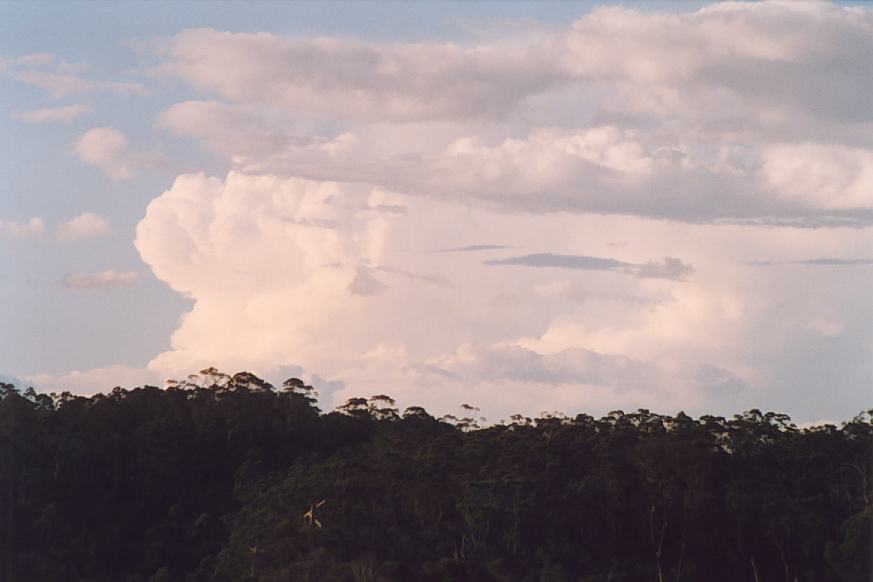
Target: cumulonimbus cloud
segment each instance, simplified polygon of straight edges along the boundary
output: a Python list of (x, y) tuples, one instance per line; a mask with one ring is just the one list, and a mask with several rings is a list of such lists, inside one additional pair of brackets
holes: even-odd
[[(137, 229), (136, 248), (158, 277), (196, 301), (173, 335), (171, 348), (150, 362), (150, 369), (169, 378), (210, 364), (269, 372), (277, 365), (297, 365), (346, 384), (332, 396), (338, 401), (380, 382), (406, 403), (424, 403), (439, 410), (471, 389), (478, 403), (498, 412), (529, 411), (531, 389), (556, 408), (627, 406), (737, 406), (751, 398), (766, 376), (786, 373), (752, 361), (763, 356), (748, 351), (750, 336), (759, 353), (774, 355), (787, 348), (781, 337), (857, 337), (860, 328), (848, 325), (839, 305), (823, 305), (802, 294), (785, 303), (784, 285), (821, 285), (798, 272), (774, 274), (747, 269), (730, 256), (741, 256), (750, 236), (756, 248), (778, 248), (787, 231), (762, 227), (673, 223), (635, 218), (563, 215), (539, 216), (499, 212), (345, 184), (233, 172), (223, 179), (186, 175), (153, 201)], [(421, 252), (476, 238), (505, 241), (507, 247), (560, 249), (522, 260), (501, 248), (486, 251), (517, 258), (518, 268), (483, 265), (481, 252)], [(851, 233), (821, 229), (790, 237), (800, 251), (840, 245)], [(403, 204), (406, 213), (374, 213), (369, 208), (383, 204)], [(593, 244), (601, 253), (572, 256), (567, 246)], [(608, 244), (615, 239), (630, 241), (620, 248)], [(681, 249), (681, 260), (667, 254)]]
[[(853, 370), (845, 384), (859, 393), (869, 366), (871, 308), (856, 295), (863, 269), (832, 269), (825, 281), (785, 255), (843, 257), (845, 247), (869, 240), (873, 214), (870, 162), (873, 102), (866, 98), (873, 48), (870, 11), (822, 3), (728, 3), (672, 14), (600, 7), (569, 26), (473, 43), (391, 43), (198, 30), (183, 31), (160, 44), (157, 74), (179, 79), (199, 94), (162, 112), (157, 125), (178, 137), (192, 138), (228, 161), (227, 176), (184, 175), (152, 202), (137, 229), (136, 248), (158, 278), (196, 301), (165, 350), (149, 366), (167, 377), (216, 363), (228, 369), (296, 365), (345, 382), (336, 399), (383, 384), (406, 402), (444, 407), (461, 396), (491, 409), (532, 411), (536, 394), (549, 407), (663, 406), (690, 408), (715, 404), (732, 412), (771, 394), (824, 407), (833, 406), (813, 379)], [(750, 256), (771, 256), (786, 269), (749, 269), (741, 260)], [(826, 345), (835, 358), (824, 363), (812, 356)]]

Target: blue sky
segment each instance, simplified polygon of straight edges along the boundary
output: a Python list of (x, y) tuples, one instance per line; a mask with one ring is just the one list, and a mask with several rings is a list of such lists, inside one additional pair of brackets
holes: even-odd
[(755, 406), (788, 411), (801, 421), (845, 418), (869, 403), (873, 311), (867, 298), (873, 278), (873, 102), (856, 96), (870, 94), (873, 17), (865, 5), (810, 3), (719, 4), (680, 2), (612, 3), (31, 3), (0, 3), (0, 213), (0, 328), (0, 372), (46, 389), (89, 392), (187, 374), (208, 365), (255, 371), (275, 379), (292, 370), (321, 385), (327, 404), (370, 390), (390, 392), (402, 402), (447, 411), (468, 398), (495, 416), (548, 409), (604, 411), (615, 407), (730, 413)]

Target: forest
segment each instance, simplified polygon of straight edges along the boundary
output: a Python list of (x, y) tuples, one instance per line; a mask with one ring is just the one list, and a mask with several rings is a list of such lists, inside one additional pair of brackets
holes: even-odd
[(91, 396), (40, 393), (0, 383), (0, 580), (23, 582), (377, 581), (684, 582), (862, 582), (870, 580), (873, 476), (873, 410), (840, 424), (798, 429), (787, 415), (753, 410), (729, 418), (615, 411), (605, 416), (543, 414), (537, 419), (517, 415), (500, 423), (484, 423), (473, 406), (464, 405), (457, 416), (435, 418), (420, 406), (399, 410), (388, 395), (352, 399), (332, 412), (319, 410), (314, 389), (295, 377), (275, 387), (248, 372), (228, 375), (211, 368), (162, 388), (147, 386)]

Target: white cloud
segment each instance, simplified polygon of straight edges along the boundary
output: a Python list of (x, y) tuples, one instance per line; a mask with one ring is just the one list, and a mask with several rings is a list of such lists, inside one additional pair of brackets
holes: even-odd
[(33, 217), (26, 223), (4, 220), (0, 220), (0, 238), (23, 239), (40, 238), (44, 232), (45, 228), (45, 224), (44, 220), (38, 217)]
[[(384, 188), (444, 198), (471, 199), (485, 205), (538, 213), (559, 211), (627, 214), (696, 222), (775, 222), (822, 225), (839, 221), (862, 226), (873, 222), (873, 204), (866, 189), (870, 151), (818, 145), (815, 150), (829, 152), (814, 159), (809, 155), (810, 166), (792, 173), (797, 164), (791, 156), (775, 157), (780, 146), (749, 147), (741, 158), (734, 153), (733, 147), (723, 148), (669, 142), (680, 137), (609, 127), (596, 127), (580, 130), (538, 129), (521, 138), (508, 138), (491, 145), (472, 137), (460, 138), (441, 150), (375, 157), (368, 152), (368, 140), (361, 139), (358, 147), (338, 156), (304, 155), (297, 151), (270, 159), (253, 169), (266, 169), (323, 179), (331, 178), (378, 184)], [(807, 184), (798, 184), (792, 176), (809, 172)]]
[[(405, 404), (423, 404), (439, 412), (452, 411), (456, 403), (472, 400), (491, 416), (554, 409), (604, 412), (615, 407), (731, 413), (778, 400), (790, 413), (811, 405), (840, 417), (849, 403), (823, 399), (815, 373), (796, 381), (793, 370), (813, 365), (860, 371), (846, 390), (860, 390), (865, 362), (853, 351), (816, 363), (806, 355), (808, 338), (873, 345), (866, 321), (873, 320), (873, 310), (854, 293), (860, 281), (870, 279), (864, 265), (847, 266), (834, 275), (811, 276), (807, 266), (788, 262), (779, 269), (750, 268), (742, 261), (761, 254), (787, 261), (798, 256), (835, 256), (848, 244), (872, 243), (870, 230), (799, 229), (728, 225), (701, 225), (634, 218), (561, 214), (538, 216), (494, 211), (345, 184), (231, 172), (224, 180), (197, 175), (180, 176), (171, 188), (152, 201), (137, 230), (136, 247), (157, 276), (196, 301), (171, 339), (171, 348), (149, 363), (149, 368), (169, 378), (213, 364), (226, 369), (250, 369), (267, 374), (281, 365), (298, 365), (345, 384), (331, 396), (335, 403), (381, 386)], [(494, 268), (482, 264), (483, 259), (522, 256), (530, 247), (554, 249), (550, 256), (613, 257), (617, 268), (591, 269)], [(470, 240), (502, 241), (483, 252), (429, 252), (433, 249), (453, 249)], [(405, 213), (372, 212), (374, 203), (404, 206)], [(836, 335), (832, 322), (845, 322), (850, 312), (856, 317)], [(623, 247), (609, 246), (613, 240), (629, 241)]]
[(764, 151), (762, 173), (766, 184), (775, 190), (781, 198), (798, 201), (811, 207), (831, 209), (873, 208), (873, 150), (845, 147), (841, 146), (804, 143), (769, 147)]
[(235, 106), (209, 101), (187, 101), (173, 105), (158, 116), (158, 126), (169, 130), (176, 135), (201, 140), (210, 150), (233, 159), (238, 164), (257, 163), (289, 147), (308, 145), (311, 140), (307, 138), (296, 138), (285, 133), (283, 128), (289, 124), (285, 119), (271, 120), (251, 108)]
[(84, 162), (97, 167), (110, 177), (116, 179), (130, 179), (133, 175), (128, 140), (124, 133), (113, 128), (105, 127), (101, 128), (93, 128), (87, 131), (80, 137), (75, 146), (74, 151), (78, 158)]
[(28, 123), (34, 123), (38, 124), (59, 122), (64, 123), (68, 123), (80, 116), (90, 111), (90, 107), (82, 105), (71, 105), (69, 106), (39, 109), (17, 112), (12, 116), (16, 119)]
[[(354, 181), (394, 191), (468, 199), (514, 211), (618, 213), (698, 222), (725, 221), (811, 225), (873, 223), (869, 183), (873, 105), (866, 97), (873, 67), (863, 56), (873, 51), (873, 18), (870, 11), (849, 9), (825, 3), (723, 3), (692, 12), (656, 13), (601, 6), (566, 28), (531, 30), (473, 44), (364, 42), (333, 38), (296, 38), (264, 33), (233, 33), (204, 29), (185, 30), (160, 44), (158, 73), (181, 79), (197, 89), (231, 102), (184, 102), (165, 110), (159, 122), (175, 134), (197, 138), (244, 170), (332, 181)], [(331, 141), (309, 134), (324, 121), (349, 124), (355, 139)]]
[[(749, 124), (787, 128), (798, 117), (870, 123), (873, 107), (865, 97), (872, 67), (866, 56), (873, 48), (871, 12), (822, 3), (720, 3), (694, 12), (646, 13), (619, 7), (598, 7), (568, 28), (551, 31), (530, 31), (470, 46), (435, 42), (411, 44), (362, 42), (333, 38), (294, 38), (265, 33), (234, 33), (203, 29), (184, 30), (159, 46), (164, 61), (157, 72), (179, 78), (197, 88), (236, 102), (255, 103), (335, 117), (404, 121), (469, 117), (503, 117), (525, 107), (527, 100), (577, 82), (609, 84), (616, 89), (615, 109), (631, 104), (636, 112), (677, 114), (701, 122), (701, 128), (716, 122), (738, 129)], [(750, 111), (758, 111), (750, 119), (742, 119)]]
[(59, 225), (57, 231), (57, 239), (68, 241), (97, 238), (105, 236), (112, 232), (109, 222), (102, 216), (89, 212), (85, 212)]
[(403, 121), (456, 118), (460, 116), (491, 117), (506, 110), (527, 95), (542, 90), (542, 84), (552, 84), (554, 74), (545, 54), (503, 50), (499, 47), (466, 48), (451, 44), (374, 44), (328, 38), (298, 39), (263, 33), (252, 34), (221, 32), (209, 29), (190, 29), (179, 33), (161, 45), (161, 51), (166, 60), (158, 69), (159, 74), (178, 77), (198, 88), (214, 92), (226, 99), (351, 118)]
[(97, 289), (119, 287), (129, 287), (135, 284), (139, 277), (139, 273), (135, 271), (118, 271), (114, 269), (109, 269), (96, 273), (69, 273), (64, 276), (61, 283), (64, 288), (72, 290), (82, 290)]

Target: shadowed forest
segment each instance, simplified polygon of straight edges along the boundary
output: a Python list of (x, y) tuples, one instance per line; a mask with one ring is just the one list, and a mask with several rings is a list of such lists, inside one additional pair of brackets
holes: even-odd
[(869, 580), (873, 483), (873, 425), (869, 411), (841, 425), (799, 430), (787, 416), (754, 410), (729, 418), (615, 411), (604, 417), (547, 415), (534, 419), (518, 416), (481, 428), (476, 408), (464, 406), (459, 417), (435, 418), (416, 406), (399, 411), (389, 396), (353, 399), (331, 413), (318, 410), (313, 388), (294, 378), (277, 388), (248, 373), (228, 376), (210, 368), (164, 390), (149, 386), (86, 398), (68, 394), (46, 395), (0, 383), (0, 579), (20, 581), (446, 581), (861, 582)]

